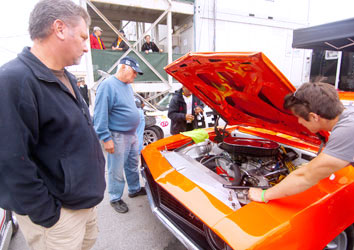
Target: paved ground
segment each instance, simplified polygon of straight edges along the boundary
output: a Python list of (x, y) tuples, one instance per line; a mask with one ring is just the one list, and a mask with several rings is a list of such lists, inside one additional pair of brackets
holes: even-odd
[[(132, 198), (127, 197), (127, 186), (123, 198), (123, 199), (128, 204), (130, 211), (125, 214), (120, 214), (114, 211), (109, 202), (107, 190), (106, 191), (104, 200), (98, 205), (98, 213), (99, 235), (96, 243), (92, 250), (177, 250), (182, 250), (186, 249), (160, 222), (152, 213), (146, 196), (142, 196), (131, 199)], [(10, 244), (9, 250), (29, 250), (22, 234), (20, 230), (12, 240)]]

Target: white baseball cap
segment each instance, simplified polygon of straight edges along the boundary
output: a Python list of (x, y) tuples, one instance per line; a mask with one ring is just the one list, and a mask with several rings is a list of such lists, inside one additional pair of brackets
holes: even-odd
[(100, 27), (96, 26), (93, 28), (93, 31), (101, 31), (102, 32), (103, 31)]

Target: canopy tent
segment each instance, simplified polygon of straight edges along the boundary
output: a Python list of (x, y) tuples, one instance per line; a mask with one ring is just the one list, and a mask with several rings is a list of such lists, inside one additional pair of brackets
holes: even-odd
[(294, 30), (293, 35), (293, 41), (292, 48), (315, 49), (329, 50), (340, 51), (349, 51), (354, 52), (354, 18), (344, 20), (311, 27)]

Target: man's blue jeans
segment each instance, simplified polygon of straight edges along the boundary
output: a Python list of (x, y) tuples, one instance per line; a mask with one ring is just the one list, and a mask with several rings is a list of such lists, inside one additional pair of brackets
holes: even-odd
[(108, 163), (107, 161), (108, 169), (108, 190), (111, 202), (114, 202), (120, 200), (123, 194), (125, 183), (124, 175), (122, 170), (124, 169), (125, 174), (128, 185), (128, 192), (132, 194), (140, 191), (139, 172), (138, 165), (139, 161), (138, 142), (136, 133), (134, 134), (127, 134), (115, 132), (111, 132), (114, 145), (114, 154), (108, 154)]

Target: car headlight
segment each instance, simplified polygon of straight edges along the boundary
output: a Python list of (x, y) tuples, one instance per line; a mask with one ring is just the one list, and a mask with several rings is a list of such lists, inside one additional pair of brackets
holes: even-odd
[(205, 237), (206, 237), (208, 243), (213, 250), (232, 250), (232, 248), (228, 245), (216, 234), (208, 227), (204, 224), (203, 223), (203, 228), (205, 233)]

